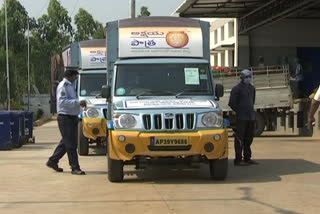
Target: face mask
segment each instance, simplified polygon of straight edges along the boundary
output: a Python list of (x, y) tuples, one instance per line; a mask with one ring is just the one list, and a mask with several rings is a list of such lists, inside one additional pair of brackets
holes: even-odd
[(253, 79), (250, 78), (244, 78), (243, 81), (245, 84), (251, 84), (251, 80)]

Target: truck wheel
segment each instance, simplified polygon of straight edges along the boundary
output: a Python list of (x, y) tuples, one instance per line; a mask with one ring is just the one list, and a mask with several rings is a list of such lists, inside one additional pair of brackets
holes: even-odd
[(123, 173), (123, 161), (119, 160), (114, 160), (110, 158), (110, 155), (108, 155), (108, 178), (110, 182), (119, 182), (123, 181), (124, 174)]
[(4, 150), (12, 150), (13, 149), (13, 145), (11, 141), (10, 141), (5, 144), (4, 145)]
[(256, 136), (256, 137), (261, 135), (263, 132), (265, 128), (265, 120), (264, 118), (260, 113), (256, 112), (256, 118), (255, 125), (254, 136)]
[(227, 176), (228, 168), (228, 158), (224, 159), (212, 160), (209, 160), (210, 173), (211, 179), (216, 180), (225, 180), (226, 176)]
[(77, 141), (78, 147), (78, 154), (82, 156), (84, 155), (88, 155), (89, 150), (89, 146), (88, 139), (84, 136), (83, 131), (83, 124), (81, 120), (78, 124), (78, 137)]

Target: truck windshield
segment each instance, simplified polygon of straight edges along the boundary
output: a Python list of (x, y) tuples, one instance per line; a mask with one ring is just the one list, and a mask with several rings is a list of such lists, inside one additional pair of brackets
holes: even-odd
[(194, 95), (212, 95), (213, 92), (209, 69), (206, 64), (145, 64), (143, 65), (119, 65), (117, 71), (115, 90), (115, 96), (144, 96), (153, 95), (162, 96), (173, 95), (177, 96)]
[(96, 96), (100, 94), (101, 92), (102, 85), (105, 85), (106, 83), (106, 74), (100, 73), (102, 74), (81, 74), (79, 80), (80, 78), (80, 96)]

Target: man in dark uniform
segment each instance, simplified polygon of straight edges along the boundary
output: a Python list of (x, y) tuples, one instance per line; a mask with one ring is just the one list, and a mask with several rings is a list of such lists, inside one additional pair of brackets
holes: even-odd
[(77, 133), (78, 115), (80, 112), (80, 106), (85, 107), (86, 105), (85, 101), (80, 102), (77, 95), (74, 83), (77, 78), (78, 72), (75, 68), (67, 68), (64, 74), (64, 78), (59, 84), (57, 88), (57, 111), (58, 115), (57, 119), (59, 128), (62, 138), (59, 144), (56, 148), (52, 156), (51, 156), (46, 164), (48, 167), (53, 169), (58, 172), (62, 172), (64, 170), (58, 167), (58, 163), (61, 158), (67, 153), (70, 165), (72, 170), (71, 173), (77, 175), (85, 175), (85, 172), (81, 170), (79, 165), (77, 151)]
[(255, 112), (254, 108), (255, 98), (255, 89), (251, 83), (252, 79), (252, 75), (251, 71), (247, 70), (242, 70), (240, 76), (241, 82), (234, 87), (232, 89), (229, 102), (229, 105), (236, 114), (236, 120), (235, 147), (235, 156), (234, 165), (238, 166), (242, 165), (257, 164), (256, 161), (251, 160), (251, 154), (252, 154), (250, 146), (252, 144), (255, 126)]

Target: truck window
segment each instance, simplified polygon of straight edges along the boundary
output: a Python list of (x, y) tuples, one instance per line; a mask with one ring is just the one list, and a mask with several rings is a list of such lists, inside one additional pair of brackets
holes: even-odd
[(143, 65), (118, 65), (117, 76), (116, 74), (115, 96), (135, 96), (144, 93), (156, 94), (158, 96), (163, 96), (181, 93), (182, 91), (184, 95), (212, 95), (213, 93), (209, 69), (205, 64), (158, 64), (160, 65), (152, 64), (145, 64)]
[(102, 84), (103, 85), (107, 84), (106, 83), (106, 74), (81, 74), (80, 77), (80, 96), (95, 96), (101, 93)]

